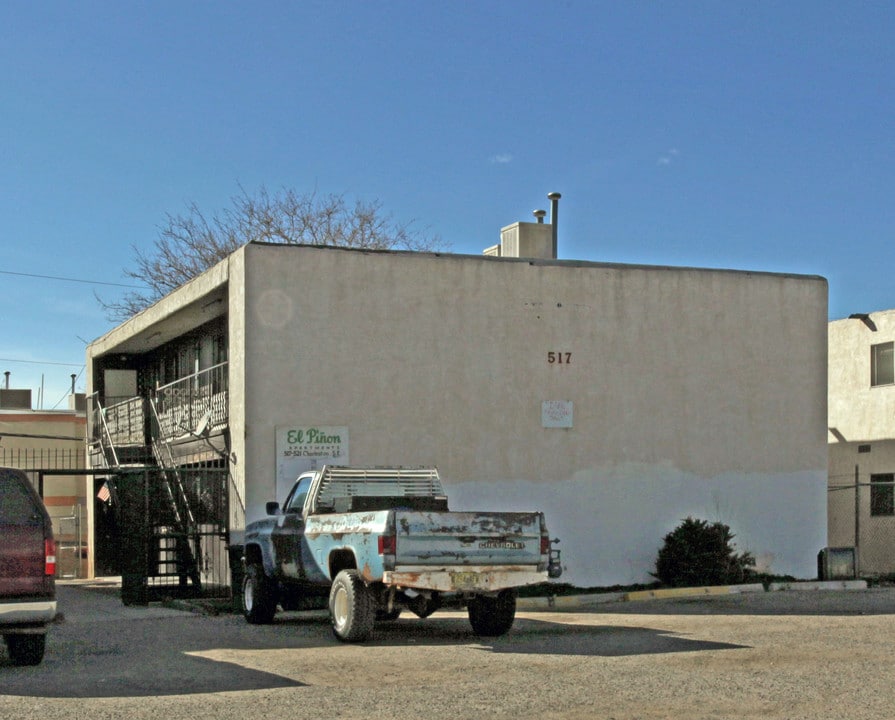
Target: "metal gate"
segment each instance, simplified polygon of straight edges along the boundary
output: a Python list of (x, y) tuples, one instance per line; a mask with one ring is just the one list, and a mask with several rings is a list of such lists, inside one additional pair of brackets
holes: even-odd
[(210, 465), (166, 469), (157, 467), (121, 468), (111, 471), (106, 485), (110, 509), (114, 514), (119, 540), (118, 559), (122, 580), (122, 601), (126, 604), (140, 604), (167, 598), (229, 597), (230, 593), (230, 571), (228, 553), (228, 468)]

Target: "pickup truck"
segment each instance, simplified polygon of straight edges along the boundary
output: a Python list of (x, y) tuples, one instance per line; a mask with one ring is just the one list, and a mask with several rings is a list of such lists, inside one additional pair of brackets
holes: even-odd
[(423, 619), (442, 607), (466, 607), (473, 631), (480, 636), (500, 636), (509, 631), (515, 619), (517, 587), (542, 583), (561, 574), (558, 552), (553, 549), (542, 512), (451, 512), (436, 468), (325, 467), (299, 476), (282, 506), (274, 501), (266, 503), (267, 517), (247, 524), (244, 549), (243, 613), (249, 624), (271, 623), (279, 606), (285, 610), (328, 605), (334, 634), (341, 641), (356, 642), (369, 638), (375, 622), (395, 620), (405, 608)]

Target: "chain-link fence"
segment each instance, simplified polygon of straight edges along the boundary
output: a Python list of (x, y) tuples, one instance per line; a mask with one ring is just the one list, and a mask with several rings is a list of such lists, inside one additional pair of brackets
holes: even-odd
[(876, 474), (866, 473), (857, 468), (852, 474), (830, 476), (828, 490), (828, 543), (830, 547), (855, 548), (856, 575), (864, 577), (870, 577), (895, 574), (895, 473)]

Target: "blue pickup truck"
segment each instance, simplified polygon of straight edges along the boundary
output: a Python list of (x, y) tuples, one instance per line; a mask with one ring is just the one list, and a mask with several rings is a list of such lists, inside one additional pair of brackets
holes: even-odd
[(515, 618), (517, 587), (542, 583), (561, 574), (561, 567), (541, 512), (451, 512), (436, 468), (374, 468), (326, 466), (298, 477), (282, 506), (275, 501), (267, 503), (267, 517), (249, 524), (245, 534), (243, 598), (244, 617), (251, 624), (271, 623), (279, 606), (286, 611), (328, 602), (334, 635), (344, 642), (367, 640), (376, 622), (395, 620), (405, 609), (423, 618), (443, 607), (466, 607), (472, 628), (480, 636), (500, 636), (509, 631)]

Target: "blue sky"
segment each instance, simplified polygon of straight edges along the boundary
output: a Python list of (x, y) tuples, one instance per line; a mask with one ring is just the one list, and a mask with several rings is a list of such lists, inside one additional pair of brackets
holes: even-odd
[(830, 318), (895, 307), (891, 267), (895, 214), (895, 3), (885, 2), (460, 2), (42, 2), (10, 0), (0, 6), (0, 213), (3, 298), (0, 371), (10, 370), (12, 387), (31, 387), (47, 409), (63, 400), (73, 372), (82, 391), (85, 343), (112, 328), (93, 295), (114, 299), (122, 287), (12, 275), (21, 273), (123, 284), (136, 247), (150, 248), (167, 213), (182, 213), (192, 201), (209, 214), (224, 208), (241, 187), (343, 193), (349, 198), (378, 201), (397, 219), (439, 235), (453, 252), (477, 253), (498, 240), (499, 228), (550, 207), (545, 194), (560, 191), (560, 258), (815, 274), (830, 280)]

